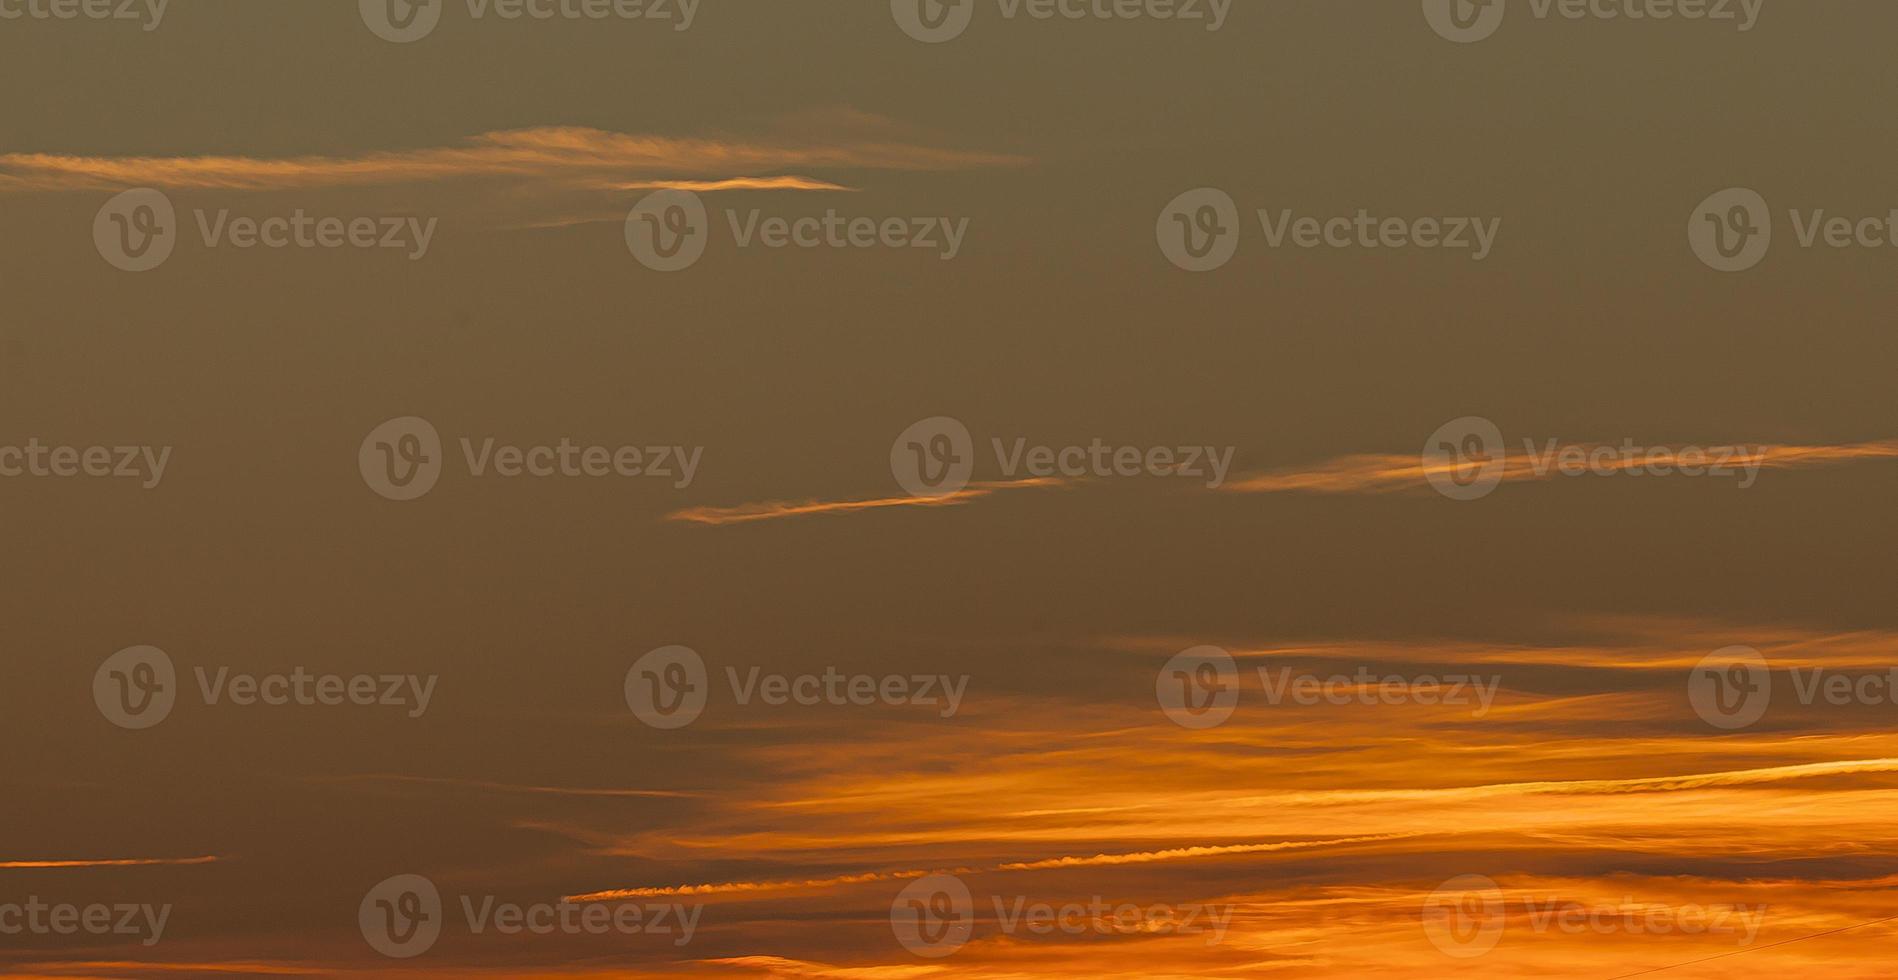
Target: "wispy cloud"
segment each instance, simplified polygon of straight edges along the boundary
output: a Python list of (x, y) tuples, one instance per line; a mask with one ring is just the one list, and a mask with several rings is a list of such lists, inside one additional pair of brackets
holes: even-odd
[(1024, 160), (1010, 155), (943, 148), (861, 134), (827, 140), (785, 138), (699, 138), (619, 133), (584, 127), (539, 127), (483, 133), (459, 145), (338, 155), (272, 157), (231, 155), (167, 156), (99, 156), (34, 153), (0, 153), (0, 191), (96, 190), (143, 186), (171, 189), (214, 189), (260, 191), (403, 184), (475, 178), (502, 178), (556, 182), (571, 189), (632, 190), (674, 187), (702, 191), (754, 189), (840, 190), (837, 182), (789, 173), (798, 170), (946, 171), (1022, 164)]
[(1028, 871), (1151, 863), (1197, 858), (1305, 850), (1400, 839), (1422, 835), (1398, 833), (1339, 838), (1218, 845), (1200, 845), (1149, 851), (1061, 857), (1022, 862), (1009, 862), (982, 868), (919, 869), (866, 873), (799, 880), (747, 881), (650, 888), (615, 889), (567, 897), (572, 902), (615, 901), (646, 897), (706, 896), (774, 891), (819, 890), (884, 881), (916, 879), (933, 874), (973, 874), (988, 871)]
[(79, 869), (157, 866), (184, 866), (217, 863), (222, 858), (208, 855), (185, 858), (94, 859), (68, 860), (32, 860), (0, 861), (0, 870), (61, 869)]
[(830, 514), (851, 513), (888, 508), (956, 506), (1009, 490), (1051, 488), (1071, 485), (1071, 481), (1053, 476), (1009, 481), (977, 483), (953, 493), (932, 497), (907, 496), (848, 500), (771, 501), (722, 507), (705, 506), (682, 509), (666, 515), (668, 520), (706, 525), (723, 525)]
[[(1426, 490), (1432, 475), (1450, 475), (1459, 468), (1454, 462), (1431, 463), (1420, 454), (1352, 454), (1306, 465), (1289, 467), (1231, 481), (1222, 490), (1240, 493), (1374, 494)], [(1768, 445), (1704, 447), (1700, 467), (1716, 462), (1738, 469), (1799, 469), (1859, 461), (1898, 458), (1898, 439), (1834, 445)], [(1658, 459), (1671, 467), (1681, 466), (1680, 448), (1654, 447), (1629, 456), (1620, 454), (1620, 447), (1595, 444), (1565, 444), (1552, 447), (1557, 455), (1574, 449), (1593, 456), (1598, 449), (1603, 451), (1590, 466), (1608, 473), (1647, 469)], [(1558, 467), (1547, 466), (1530, 454), (1511, 452), (1505, 457), (1500, 477), (1504, 481), (1546, 480), (1562, 475)]]

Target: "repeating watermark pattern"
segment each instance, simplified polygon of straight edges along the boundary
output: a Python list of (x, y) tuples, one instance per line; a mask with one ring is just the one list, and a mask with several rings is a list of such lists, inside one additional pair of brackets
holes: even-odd
[(1485, 718), (1491, 709), (1502, 680), (1499, 675), (1449, 674), (1428, 674), (1413, 676), (1374, 673), (1369, 667), (1359, 666), (1351, 674), (1328, 674), (1295, 673), (1291, 668), (1258, 668), (1268, 705), (1394, 706), (1407, 704), (1469, 707), (1471, 718)]
[(1507, 923), (1507, 900), (1500, 887), (1489, 877), (1478, 875), (1463, 875), (1446, 881), (1427, 897), (1422, 908), (1423, 929), (1434, 946), (1447, 955), (1459, 959), (1475, 958), (1487, 954), (1501, 942)]
[[(675, 946), (686, 946), (697, 932), (705, 906), (676, 903), (579, 903), (564, 901), (524, 904), (500, 901), (495, 895), (459, 895), (457, 899), (462, 925), (470, 935), (533, 936), (632, 936), (663, 937)], [(368, 891), (358, 907), (358, 923), (365, 941), (380, 954), (393, 959), (410, 959), (426, 954), (438, 942), (447, 924), (444, 903), (438, 886), (422, 875), (407, 874), (390, 877)]]
[[(231, 249), (400, 250), (411, 262), (427, 256), (437, 229), (438, 219), (409, 216), (358, 216), (312, 215), (300, 207), (287, 214), (235, 215), (227, 207), (214, 211), (194, 208), (192, 224), (204, 249)], [(122, 192), (108, 200), (95, 215), (92, 232), (98, 253), (112, 266), (131, 273), (156, 269), (170, 258), (184, 232), (173, 204), (163, 192), (147, 187)]]
[[(1003, 479), (1040, 478), (1074, 479), (1155, 477), (1195, 479), (1214, 489), (1222, 486), (1231, 470), (1236, 447), (1203, 445), (1141, 446), (1112, 443), (1097, 436), (1087, 442), (1062, 445), (1032, 443), (1025, 437), (990, 439), (998, 471)], [(964, 491), (974, 477), (976, 460), (973, 438), (967, 426), (955, 418), (940, 416), (916, 422), (897, 437), (890, 450), (891, 473), (906, 492), (917, 497), (943, 497)]]
[[(313, 672), (300, 665), (285, 673), (256, 674), (234, 671), (229, 666), (196, 667), (192, 671), (202, 704), (208, 707), (389, 707), (400, 709), (411, 719), (423, 717), (432, 702), (438, 681), (437, 675), (389, 674), (344, 675)], [(154, 727), (170, 716), (181, 694), (175, 663), (164, 650), (151, 646), (134, 646), (111, 655), (94, 671), (93, 690), (95, 703), (104, 718), (123, 729), (138, 730)]]
[(1535, 20), (1657, 22), (1687, 21), (1729, 26), (1742, 33), (1751, 31), (1758, 22), (1766, 0), (1422, 0), (1425, 19), (1439, 36), (1457, 43), (1469, 44), (1492, 37), (1503, 25), (1508, 2), (1527, 6)]
[(151, 947), (161, 942), (173, 910), (173, 905), (90, 903), (85, 905), (48, 902), (31, 895), (24, 902), (0, 903), (0, 936), (84, 936), (121, 942), (135, 940), (142, 946)]
[[(877, 705), (931, 709), (941, 718), (953, 718), (960, 710), (971, 679), (969, 675), (894, 674), (884, 675), (849, 673), (827, 666), (822, 672), (793, 675), (765, 672), (763, 668), (726, 666), (721, 670), (733, 703), (741, 708), (757, 704), (772, 707), (819, 705), (865, 707)], [(712, 688), (706, 661), (692, 648), (674, 645), (651, 650), (632, 665), (624, 679), (625, 700), (635, 716), (650, 727), (671, 731), (692, 724), (704, 712)]]
[[(476, 21), (495, 20), (506, 22), (546, 21), (625, 22), (665, 25), (675, 32), (688, 31), (696, 21), (702, 0), (464, 0), (469, 19)], [(438, 27), (451, 0), (357, 0), (362, 21), (378, 37), (394, 43), (411, 43), (428, 37)]]
[[(830, 208), (821, 216), (766, 215), (761, 209), (726, 209), (722, 215), (737, 249), (922, 249), (934, 251), (942, 261), (954, 260), (962, 252), (970, 222), (970, 218), (845, 216)], [(691, 191), (668, 189), (652, 192), (634, 205), (625, 222), (625, 239), (632, 254), (648, 269), (675, 273), (694, 266), (702, 259), (715, 227), (701, 196)]]
[(1629, 895), (1614, 903), (1589, 904), (1547, 895), (1508, 896), (1493, 879), (1480, 875), (1463, 875), (1445, 882), (1425, 899), (1422, 915), (1424, 931), (1434, 946), (1449, 958), (1472, 959), (1492, 952), (1510, 931), (1526, 929), (1533, 935), (1730, 936), (1736, 946), (1752, 946), (1763, 924), (1769, 908), (1762, 904), (1671, 904), (1639, 900)]
[[(1499, 675), (1449, 674), (1402, 675), (1377, 672), (1363, 665), (1348, 673), (1319, 674), (1260, 665), (1257, 670), (1265, 702), (1270, 705), (1356, 707), (1414, 705), (1468, 707), (1472, 718), (1483, 719), (1491, 710), (1503, 679)], [(1155, 682), (1156, 698), (1165, 716), (1185, 729), (1200, 730), (1215, 727), (1228, 721), (1240, 703), (1240, 674), (1236, 659), (1220, 647), (1199, 646), (1175, 655), (1163, 666)]]
[[(1325, 249), (1394, 253), (1414, 250), (1460, 252), (1475, 262), (1489, 258), (1500, 236), (1503, 218), (1466, 216), (1379, 216), (1362, 207), (1347, 215), (1309, 215), (1290, 208), (1261, 208), (1255, 212), (1266, 248)], [(1163, 208), (1156, 225), (1156, 237), (1162, 254), (1174, 265), (1188, 272), (1209, 272), (1227, 265), (1237, 253), (1244, 232), (1244, 223), (1232, 195), (1218, 188), (1200, 188), (1180, 194)]]
[[(1772, 663), (1755, 648), (1732, 645), (1709, 654), (1691, 670), (1687, 698), (1698, 716), (1711, 727), (1728, 731), (1747, 728), (1761, 721), (1776, 697)], [(1804, 707), (1898, 707), (1898, 665), (1881, 671), (1865, 670), (1843, 671), (1820, 666), (1806, 667), (1792, 666), (1786, 671), (1793, 699)]]
[(172, 446), (128, 445), (98, 445), (82, 446), (46, 443), (33, 436), (22, 445), (0, 445), (0, 478), (61, 479), (112, 479), (136, 481), (142, 490), (156, 489), (163, 480), (173, 450)]
[(1505, 477), (1506, 451), (1500, 428), (1492, 421), (1482, 417), (1468, 416), (1445, 423), (1428, 438), (1422, 453), (1422, 466), (1427, 480), (1440, 494), (1455, 500), (1472, 500), (1488, 496)]
[[(702, 461), (704, 447), (632, 444), (612, 446), (582, 443), (566, 437), (534, 445), (505, 444), (490, 436), (477, 441), (470, 437), (459, 438), (460, 457), (467, 477), (513, 479), (648, 479), (669, 481), (674, 490), (690, 487)], [(430, 493), (441, 477), (445, 462), (440, 433), (427, 419), (411, 416), (388, 420), (370, 431), (359, 447), (358, 461), (361, 478), (378, 495), (394, 501), (411, 501)]]
[(0, 0), (0, 21), (30, 20), (39, 22), (80, 20), (96, 22), (138, 23), (144, 32), (153, 32), (161, 26), (171, 0)]
[[(1084, 901), (1045, 902), (1026, 895), (996, 895), (987, 896), (998, 932), (1011, 936), (1201, 936), (1208, 947), (1223, 941), (1237, 906), (1225, 905), (1111, 902), (1096, 894)], [(976, 918), (976, 901), (967, 884), (955, 875), (939, 874), (920, 878), (906, 886), (892, 901), (890, 916), (893, 933), (903, 948), (920, 957), (935, 959), (951, 956), (970, 941)]]
[[(1037, 21), (1146, 21), (1202, 25), (1205, 31), (1216, 32), (1224, 27), (1235, 0), (994, 0), (1001, 19), (1012, 22), (1024, 18)], [(890, 0), (892, 17), (905, 34), (918, 41), (933, 44), (956, 40), (972, 25), (981, 0)]]
[[(1735, 273), (1750, 270), (1766, 258), (1774, 239), (1774, 221), (1770, 207), (1761, 193), (1741, 186), (1712, 194), (1696, 208), (1690, 218), (1688, 232), (1689, 247), (1702, 262), (1717, 271)], [(1869, 215), (1838, 215), (1819, 208), (1792, 208), (1786, 212), (1799, 249), (1898, 249), (1898, 208), (1888, 208), (1884, 213)]]
[(1212, 646), (1198, 646), (1176, 654), (1164, 665), (1156, 678), (1155, 687), (1156, 698), (1166, 716), (1184, 729), (1201, 730), (1216, 727), (1228, 721), (1238, 706), (1240, 694), (1240, 677), (1236, 660), (1225, 650)]
[(1640, 446), (1629, 436), (1617, 444), (1582, 444), (1525, 438), (1519, 462), (1510, 460), (1500, 428), (1486, 418), (1470, 416), (1448, 422), (1429, 437), (1422, 452), (1421, 466), (1427, 482), (1444, 496), (1457, 500), (1473, 500), (1489, 495), (1511, 472), (1537, 479), (1553, 477), (1670, 476), (1728, 478), (1736, 480), (1738, 489), (1752, 488), (1766, 462), (1766, 446)]
[(902, 889), (892, 902), (890, 917), (893, 933), (903, 947), (920, 958), (938, 959), (953, 955), (972, 938), (974, 926), (974, 901), (970, 888), (957, 876), (938, 874), (917, 879)]

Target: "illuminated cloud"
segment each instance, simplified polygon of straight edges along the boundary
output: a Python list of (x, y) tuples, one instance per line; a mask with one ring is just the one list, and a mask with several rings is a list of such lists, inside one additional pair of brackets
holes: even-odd
[[(1429, 490), (1429, 476), (1449, 473), (1457, 467), (1453, 462), (1431, 464), (1420, 454), (1357, 454), (1338, 457), (1310, 465), (1287, 468), (1230, 481), (1221, 488), (1227, 492), (1256, 493), (1371, 494)], [(1710, 456), (1701, 466), (1719, 457), (1734, 469), (1800, 469), (1867, 460), (1898, 459), (1898, 439), (1838, 445), (1772, 445), (1707, 447), (1702, 450)], [(1592, 444), (1570, 444), (1556, 447), (1555, 451), (1578, 450), (1590, 454), (1602, 449), (1600, 468), (1608, 472), (1639, 470), (1651, 465), (1652, 458), (1646, 450), (1632, 456), (1620, 456), (1620, 447)], [(1504, 482), (1546, 480), (1562, 475), (1557, 466), (1539, 470), (1540, 461), (1524, 452), (1508, 452), (1499, 476)], [(1670, 467), (1677, 464), (1679, 448), (1653, 447)]]
[(233, 156), (86, 156), (39, 153), (0, 153), (0, 190), (101, 190), (131, 187), (264, 191), (405, 184), (479, 178), (546, 181), (572, 188), (606, 190), (674, 188), (703, 191), (752, 189), (843, 190), (836, 182), (782, 173), (788, 170), (946, 171), (1022, 164), (1022, 158), (859, 137), (844, 141), (806, 142), (780, 138), (755, 140), (689, 138), (618, 133), (582, 127), (542, 127), (485, 133), (456, 146), (338, 155), (279, 157)]
[(723, 525), (829, 514), (839, 514), (898, 507), (935, 507), (960, 505), (1007, 490), (1064, 487), (1071, 483), (1063, 478), (1043, 477), (1010, 481), (977, 483), (957, 492), (933, 497), (908, 496), (836, 501), (809, 500), (798, 502), (775, 501), (722, 507), (697, 507), (680, 510), (667, 515), (668, 520), (706, 525)]
[(216, 863), (222, 859), (216, 856), (199, 856), (186, 858), (117, 859), (77, 860), (0, 861), (0, 870), (114, 868), (152, 866), (184, 866)]

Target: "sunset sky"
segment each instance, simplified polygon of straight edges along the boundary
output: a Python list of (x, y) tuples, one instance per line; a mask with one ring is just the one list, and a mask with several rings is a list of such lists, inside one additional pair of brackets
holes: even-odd
[[(169, 0), (157, 22), (38, 16), (53, 0), (0, 0), (0, 509), (8, 519), (0, 711), (0, 974), (28, 977), (1038, 978), (1888, 978), (1898, 951), (1897, 335), (1890, 328), (1898, 245), (1869, 244), (1898, 207), (1891, 4), (1715, 1), (1747, 22), (1564, 15), (1512, 0), (1495, 34), (1458, 44), (1419, 0), (1197, 0), (1202, 19), (1035, 15), (982, 0), (959, 36), (918, 41), (902, 0), (627, 2), (639, 17), (508, 19), (487, 4), (445, 0), (425, 37), (378, 37), (377, 2)], [(1359, 216), (1495, 228), (1489, 251), (1275, 240), (1274, 221)], [(1771, 249), (1755, 267), (1721, 272), (1695, 235), (1750, 232), (1718, 193), (1733, 187), (1771, 202)], [(374, 922), (407, 914), (408, 875), (434, 886), (437, 937), (392, 957)], [(639, 913), (641, 929), (482, 930), (474, 914), (516, 906), (586, 922)], [(243, 703), (245, 680), (308, 676), (368, 703)], [(336, 245), (241, 245), (249, 221), (334, 225)], [(1231, 258), (1188, 272), (1168, 233), (1237, 235)], [(702, 712), (656, 724), (639, 697), (689, 676)], [(29, 924), (51, 908), (105, 908), (131, 931)], [(1489, 423), (1507, 458), (1430, 455)], [(132, 477), (48, 472), (96, 446)], [(926, 494), (913, 481), (951, 456), (965, 468)], [(1238, 215), (1171, 204), (1217, 188)], [(673, 272), (664, 234), (698, 235)], [(1844, 246), (1814, 221), (1852, 219)], [(168, 715), (130, 706), (160, 687)]]

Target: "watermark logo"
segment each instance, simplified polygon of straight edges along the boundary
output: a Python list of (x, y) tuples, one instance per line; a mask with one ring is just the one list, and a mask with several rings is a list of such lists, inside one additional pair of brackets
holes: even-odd
[(1701, 719), (1713, 727), (1724, 730), (1735, 730), (1751, 726), (1762, 718), (1770, 705), (1772, 693), (1772, 677), (1765, 657), (1752, 647), (1732, 646), (1715, 651), (1701, 660), (1692, 671), (1688, 686), (1690, 703)]
[[(727, 208), (722, 214), (737, 249), (922, 249), (935, 250), (942, 261), (954, 260), (962, 250), (971, 220), (967, 218), (846, 216), (831, 208), (822, 215), (771, 216), (756, 208), (746, 212)], [(650, 270), (676, 273), (701, 261), (712, 233), (712, 220), (701, 198), (691, 191), (661, 190), (643, 197), (629, 213), (625, 226), (626, 243), (635, 257)]]
[(1463, 875), (1445, 882), (1430, 894), (1423, 905), (1422, 918), (1424, 931), (1433, 945), (1447, 956), (1461, 959), (1481, 957), (1494, 949), (1502, 939), (1506, 924), (1505, 895), (1495, 881), (1483, 875)]
[(1501, 27), (1505, 14), (1503, 0), (1422, 0), (1424, 16), (1434, 31), (1443, 38), (1458, 43), (1473, 43), (1490, 37)]
[(438, 25), (448, 0), (358, 0), (360, 14), (366, 26), (380, 38), (395, 43), (409, 43), (423, 39), (432, 33)]
[(939, 874), (920, 878), (906, 886), (892, 902), (890, 917), (893, 933), (901, 945), (916, 956), (933, 959), (950, 956), (959, 950), (970, 940), (974, 926), (974, 902), (969, 887), (956, 876)]
[(1736, 945), (1752, 945), (1764, 923), (1767, 905), (1670, 903), (1637, 900), (1632, 894), (1616, 901), (1587, 903), (1550, 895), (1507, 896), (1494, 880), (1482, 875), (1463, 875), (1445, 882), (1424, 901), (1422, 913), (1423, 929), (1434, 946), (1447, 957), (1470, 960), (1491, 953), (1509, 931), (1525, 927), (1535, 935), (1602, 936), (1620, 934), (1635, 936), (1732, 936)]
[(977, 0), (890, 0), (892, 16), (901, 29), (913, 39), (926, 43), (943, 43), (960, 37), (972, 23)]
[[(1688, 687), (1689, 702), (1698, 716), (1710, 726), (1729, 732), (1759, 723), (1776, 696), (1771, 666), (1765, 655), (1747, 646), (1731, 646), (1707, 655), (1691, 670)], [(1880, 672), (1862, 671), (1848, 673), (1825, 667), (1794, 667), (1788, 670), (1792, 698), (1802, 706), (1824, 705), (1836, 709), (1851, 706), (1898, 707), (1898, 666)]]
[(179, 230), (176, 211), (168, 197), (156, 189), (142, 188), (121, 192), (107, 201), (96, 214), (93, 226), (94, 241), (99, 254), (111, 265), (128, 272), (145, 272), (162, 265), (171, 255), (176, 245)]
[[(1177, 21), (1183, 23), (1203, 23), (1209, 33), (1222, 30), (1235, 0), (996, 0), (997, 11), (1004, 20), (1013, 21), (1023, 17), (1040, 21), (1123, 20)], [(913, 39), (926, 43), (941, 43), (959, 38), (971, 24), (978, 0), (891, 0), (892, 16), (901, 29)]]
[[(470, 478), (536, 479), (569, 478), (664, 479), (676, 489), (689, 488), (703, 459), (703, 447), (656, 445), (588, 445), (563, 436), (555, 442), (530, 445), (503, 444), (491, 436), (478, 441), (466, 436), (459, 438), (459, 456)], [(386, 499), (409, 502), (428, 494), (439, 480), (446, 460), (438, 431), (426, 420), (415, 416), (389, 420), (372, 429), (358, 448), (359, 473), (367, 486)]]
[[(1503, 222), (1501, 217), (1459, 216), (1380, 216), (1363, 207), (1346, 214), (1323, 215), (1303, 214), (1292, 208), (1261, 208), (1254, 211), (1266, 247), (1273, 249), (1329, 249), (1395, 253), (1412, 250), (1463, 252), (1476, 262), (1488, 259), (1498, 242)], [(1210, 272), (1231, 262), (1243, 237), (1246, 220), (1241, 219), (1238, 206), (1228, 194), (1215, 188), (1199, 188), (1180, 195), (1163, 208), (1155, 229), (1161, 252), (1176, 266), (1189, 272)]]
[[(205, 706), (376, 706), (405, 708), (410, 719), (422, 717), (432, 701), (438, 681), (437, 675), (382, 674), (349, 676), (315, 673), (299, 665), (288, 672), (259, 675), (232, 671), (227, 665), (213, 670), (200, 666), (193, 668), (195, 684)], [(138, 646), (119, 651), (106, 659), (94, 673), (93, 688), (95, 703), (103, 717), (124, 729), (149, 729), (170, 717), (180, 693), (176, 668), (169, 655), (154, 646)]]
[(674, 645), (653, 650), (641, 657), (629, 670), (625, 679), (625, 700), (635, 716), (650, 727), (666, 730), (682, 729), (696, 721), (706, 707), (710, 690), (707, 668), (702, 658), (691, 648)]
[[(1693, 251), (1704, 264), (1719, 271), (1732, 273), (1750, 270), (1765, 258), (1774, 238), (1774, 224), (1767, 201), (1758, 193), (1745, 188), (1731, 188), (1711, 196), (1697, 208), (1690, 219), (1689, 240)], [(1882, 214), (1838, 215), (1819, 208), (1792, 208), (1786, 213), (1799, 249), (1898, 249), (1898, 208), (1887, 208)]]
[(157, 30), (163, 22), (170, 0), (0, 0), (0, 21), (15, 21), (25, 19), (40, 21), (69, 21), (74, 20), (139, 22), (146, 33)]
[(1488, 495), (1499, 485), (1504, 476), (1506, 461), (1503, 435), (1496, 424), (1485, 418), (1470, 416), (1448, 422), (1433, 433), (1426, 442), (1422, 455), (1422, 464), (1427, 480), (1439, 493), (1454, 500), (1474, 500)]
[(710, 238), (710, 217), (700, 196), (689, 191), (666, 189), (648, 194), (634, 205), (625, 223), (625, 237), (632, 254), (647, 268), (662, 272), (676, 272), (693, 266), (702, 258)]
[(133, 646), (120, 651), (107, 658), (95, 672), (93, 687), (95, 703), (103, 717), (118, 727), (130, 730), (141, 730), (160, 724), (170, 715), (177, 698), (177, 677), (174, 663), (164, 651), (154, 646)]
[[(846, 673), (833, 666), (818, 673), (796, 674), (766, 673), (762, 667), (740, 668), (728, 665), (721, 669), (734, 704), (742, 708), (755, 703), (773, 707), (821, 705), (867, 707), (875, 705), (933, 708), (944, 719), (958, 714), (971, 679), (968, 675), (875, 675)], [(691, 724), (703, 712), (711, 690), (705, 661), (689, 647), (671, 646), (649, 652), (633, 665), (625, 677), (625, 698), (636, 717), (652, 727), (671, 730)]]
[(1570, 21), (1628, 21), (1636, 24), (1677, 20), (1736, 25), (1739, 33), (1750, 32), (1757, 23), (1766, 0), (1422, 0), (1425, 18), (1437, 35), (1456, 43), (1469, 44), (1491, 37), (1503, 24), (1506, 3), (1526, 3), (1536, 21), (1555, 19)]
[(397, 501), (413, 500), (425, 495), (433, 489), (441, 474), (443, 457), (439, 432), (427, 420), (414, 416), (392, 419), (379, 425), (366, 436), (359, 448), (359, 470), (364, 481), (371, 489), (384, 498)]
[[(697, 932), (704, 905), (587, 902), (571, 900), (525, 904), (501, 901), (495, 895), (457, 895), (461, 923), (470, 935), (533, 936), (563, 935), (572, 936), (642, 935), (672, 937), (673, 946), (686, 946)], [(425, 876), (409, 874), (389, 878), (368, 891), (359, 907), (359, 926), (367, 944), (386, 957), (408, 960), (423, 955), (435, 946), (449, 922), (448, 912), (438, 887)]]
[[(1484, 718), (1491, 710), (1503, 679), (1498, 675), (1442, 674), (1404, 675), (1375, 673), (1369, 666), (1358, 666), (1352, 673), (1318, 674), (1265, 665), (1256, 669), (1265, 702), (1270, 705), (1328, 706), (1341, 707), (1415, 704), (1469, 707), (1472, 718)], [(1175, 655), (1163, 666), (1155, 682), (1156, 697), (1164, 714), (1180, 727), (1197, 730), (1215, 727), (1229, 721), (1240, 700), (1240, 676), (1235, 659), (1223, 649), (1202, 645)]]
[(1163, 255), (1176, 266), (1188, 272), (1209, 272), (1229, 263), (1236, 253), (1240, 237), (1240, 217), (1236, 203), (1230, 195), (1216, 188), (1200, 188), (1180, 194), (1163, 209), (1156, 227), (1156, 235)]
[[(993, 907), (995, 926), (1002, 935), (1102, 937), (1204, 936), (1207, 947), (1224, 940), (1236, 907), (1232, 905), (1111, 902), (1097, 894), (1084, 901), (1039, 901), (1026, 895), (989, 895), (986, 902)], [(891, 906), (891, 927), (900, 944), (919, 957), (938, 959), (957, 953), (970, 939), (975, 919), (975, 902), (968, 885), (955, 875), (937, 873), (912, 882), (897, 895)]]
[[(227, 208), (214, 211), (193, 208), (191, 223), (203, 248), (266, 249), (401, 249), (412, 262), (426, 257), (438, 227), (438, 219), (403, 216), (315, 216), (299, 208), (290, 213), (263, 216), (235, 215)], [(111, 265), (127, 272), (144, 272), (158, 267), (171, 257), (182, 235), (182, 224), (171, 200), (157, 189), (143, 188), (121, 192), (108, 200), (94, 216), (93, 237), (96, 250)]]
[(365, 941), (380, 954), (394, 959), (409, 959), (425, 954), (437, 943), (443, 930), (444, 910), (441, 895), (433, 882), (424, 876), (410, 874), (391, 877), (372, 888), (364, 897), (359, 907), (359, 925)]
[(902, 432), (892, 444), (890, 458), (891, 471), (899, 485), (910, 495), (918, 497), (944, 497), (963, 491), (972, 479), (976, 459), (972, 435), (966, 426), (957, 419), (940, 416), (919, 421)]
[[(1097, 436), (1087, 442), (1062, 445), (1032, 443), (1024, 436), (1010, 440), (994, 436), (990, 441), (997, 468), (1004, 479), (1063, 480), (1152, 477), (1197, 479), (1211, 490), (1223, 485), (1232, 467), (1236, 447), (1200, 444), (1149, 446), (1115, 444)], [(968, 487), (975, 472), (976, 456), (972, 437), (966, 425), (951, 417), (935, 417), (915, 423), (898, 436), (890, 448), (890, 469), (900, 487), (914, 497), (938, 498), (957, 494)]]
[(1236, 661), (1226, 650), (1212, 646), (1198, 646), (1174, 655), (1162, 668), (1155, 682), (1156, 698), (1166, 716), (1182, 728), (1200, 730), (1216, 727), (1228, 721), (1236, 709), (1240, 696), (1239, 673)]
[(36, 896), (29, 896), (25, 903), (0, 903), (0, 936), (29, 935), (51, 937), (69, 937), (77, 935), (95, 938), (109, 937), (118, 942), (134, 938), (144, 947), (153, 947), (162, 940), (174, 906), (130, 903), (109, 904), (97, 903), (83, 905), (47, 902)]
[(1759, 193), (1749, 189), (1735, 187), (1712, 194), (1696, 208), (1689, 222), (1688, 237), (1693, 252), (1705, 264), (1718, 271), (1732, 273), (1748, 270), (1759, 264), (1767, 255), (1772, 239), (1772, 217), (1767, 203)]
[(1454, 500), (1473, 500), (1489, 495), (1505, 478), (1598, 477), (1711, 477), (1735, 479), (1740, 490), (1754, 486), (1767, 462), (1767, 446), (1639, 446), (1631, 436), (1618, 443), (1565, 443), (1557, 439), (1524, 438), (1522, 455), (1510, 457), (1498, 426), (1482, 417), (1466, 417), (1444, 424), (1426, 441), (1419, 465), (1430, 486)]
[(47, 443), (34, 436), (22, 445), (0, 445), (0, 478), (82, 478), (136, 480), (143, 490), (156, 489), (163, 480), (173, 450), (171, 446), (155, 447), (147, 445), (95, 445), (83, 446)]
[[(675, 31), (689, 30), (695, 20), (701, 0), (465, 0), (469, 18), (479, 21), (491, 17), (505, 21), (602, 21), (606, 20), (671, 22)], [(358, 0), (363, 22), (373, 33), (387, 41), (406, 44), (427, 38), (438, 27), (449, 0)]]

